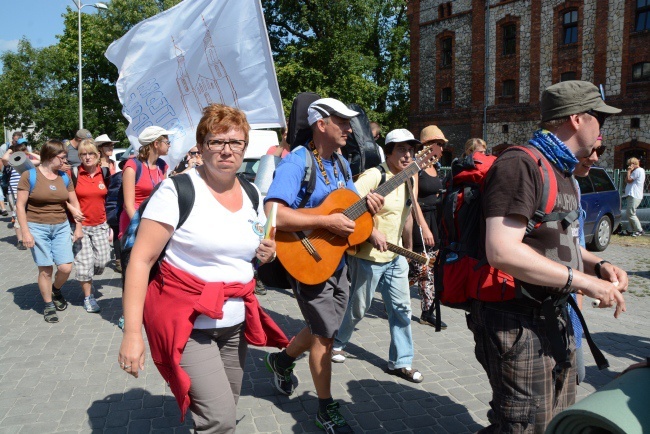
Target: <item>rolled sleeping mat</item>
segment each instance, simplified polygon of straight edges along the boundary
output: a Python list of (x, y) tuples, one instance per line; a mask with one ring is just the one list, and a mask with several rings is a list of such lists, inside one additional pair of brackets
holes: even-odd
[(622, 434), (635, 434), (650, 433), (650, 366), (631, 370), (612, 381), (604, 387), (556, 415), (547, 428), (546, 434), (603, 434), (607, 433)]
[(9, 158), (9, 164), (17, 171), (22, 174), (22, 173), (35, 167), (31, 161), (26, 153), (22, 152), (14, 152)]
[(263, 155), (260, 160), (254, 183), (259, 189), (262, 195), (266, 195), (271, 184), (273, 180), (274, 171), (277, 166), (281, 161), (282, 158), (271, 155)]

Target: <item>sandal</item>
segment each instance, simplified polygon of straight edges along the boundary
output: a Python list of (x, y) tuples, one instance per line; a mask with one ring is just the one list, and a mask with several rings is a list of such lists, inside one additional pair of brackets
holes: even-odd
[(61, 290), (57, 291), (53, 290), (52, 293), (52, 300), (55, 305), (57, 311), (63, 311), (68, 308), (68, 304), (61, 292)]
[(44, 310), (44, 318), (45, 322), (50, 323), (58, 323), (59, 321), (57, 314), (56, 308), (50, 308), (46, 307)]
[(404, 368), (392, 369), (388, 368), (386, 372), (390, 375), (394, 375), (414, 383), (420, 383), (423, 381), (423, 377), (421, 373), (416, 369), (408, 369)]

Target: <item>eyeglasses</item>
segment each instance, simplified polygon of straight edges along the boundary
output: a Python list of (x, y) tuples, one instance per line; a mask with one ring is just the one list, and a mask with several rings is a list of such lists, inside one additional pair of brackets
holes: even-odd
[(214, 140), (210, 140), (205, 142), (205, 144), (209, 150), (217, 152), (224, 151), (225, 145), (229, 145), (232, 152), (237, 154), (241, 154), (244, 150), (247, 144), (246, 140), (228, 139), (230, 140), (219, 139)]
[(585, 113), (597, 119), (598, 122), (601, 130), (608, 116), (604, 114), (593, 110), (590, 110), (586, 112)]
[(198, 151), (192, 151), (188, 152), (190, 156), (191, 154), (192, 156), (200, 154), (200, 152)]
[(98, 156), (94, 153), (82, 153), (78, 155), (80, 156), (78, 157), (83, 157), (81, 158), (88, 157), (94, 157)]
[(169, 146), (171, 145), (171, 142), (168, 140), (161, 140), (160, 142), (165, 144)]
[(66, 154), (62, 156), (58, 155), (56, 157), (60, 159), (62, 161), (67, 161), (68, 157), (68, 155)]
[(601, 145), (601, 146), (597, 148), (593, 148), (592, 151), (589, 156), (590, 158), (594, 153), (598, 156), (596, 157), (601, 157), (607, 149), (605, 145)]

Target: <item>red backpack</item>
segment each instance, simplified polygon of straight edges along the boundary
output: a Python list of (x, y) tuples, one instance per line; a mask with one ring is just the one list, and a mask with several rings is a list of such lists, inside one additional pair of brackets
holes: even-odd
[[(487, 302), (498, 302), (514, 299), (516, 294), (515, 279), (510, 275), (489, 265), (485, 256), (484, 239), (481, 235), (481, 223), (483, 216), (481, 201), (485, 179), (488, 172), (497, 158), (478, 152), (469, 157), (453, 160), (451, 176), (447, 178), (442, 205), (442, 215), (439, 223), (440, 251), (435, 266), (434, 273), (437, 308), (439, 303), (450, 307), (468, 309), (470, 300), (475, 299)], [(560, 213), (552, 213), (557, 195), (557, 181), (551, 164), (537, 149), (529, 146), (512, 146), (504, 152), (523, 152), (537, 162), (544, 186), (541, 204), (530, 222), (526, 231), (526, 236), (543, 222), (564, 219), (568, 214)]]

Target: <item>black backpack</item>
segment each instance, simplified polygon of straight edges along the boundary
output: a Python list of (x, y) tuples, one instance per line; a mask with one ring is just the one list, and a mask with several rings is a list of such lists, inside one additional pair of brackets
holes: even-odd
[(304, 145), (312, 139), (312, 133), (311, 128), (308, 122), (308, 108), (312, 103), (321, 98), (318, 94), (311, 92), (302, 92), (297, 95), (293, 101), (289, 117), (288, 131), (286, 139), (292, 149), (298, 146)]
[(341, 150), (342, 154), (349, 162), (353, 176), (355, 177), (370, 168), (378, 166), (381, 162), (381, 158), (378, 146), (374, 140), (369, 120), (364, 110), (357, 104), (349, 104), (347, 107), (359, 113), (359, 115), (351, 119), (352, 134), (348, 136), (346, 144)]

